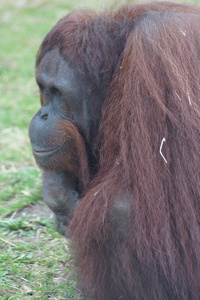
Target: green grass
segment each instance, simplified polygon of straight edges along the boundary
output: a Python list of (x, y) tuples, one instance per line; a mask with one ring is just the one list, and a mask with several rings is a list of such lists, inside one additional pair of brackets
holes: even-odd
[(74, 272), (70, 254), (65, 239), (60, 237), (55, 231), (53, 225), (45, 219), (39, 221), (37, 217), (35, 220), (29, 221), (28, 216), (13, 220), (1, 220), (0, 223), (2, 233), (0, 237), (0, 294), (1, 299), (80, 299), (79, 292), (76, 287)]

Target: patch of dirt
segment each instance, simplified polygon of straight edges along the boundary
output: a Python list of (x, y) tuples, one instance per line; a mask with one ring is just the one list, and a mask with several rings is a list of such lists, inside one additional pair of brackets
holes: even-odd
[(31, 217), (29, 218), (38, 217), (43, 217), (49, 220), (53, 218), (53, 213), (48, 207), (45, 203), (43, 203), (33, 202), (31, 205), (24, 207), (13, 214), (13, 219), (19, 218), (23, 216), (25, 214), (29, 216)]

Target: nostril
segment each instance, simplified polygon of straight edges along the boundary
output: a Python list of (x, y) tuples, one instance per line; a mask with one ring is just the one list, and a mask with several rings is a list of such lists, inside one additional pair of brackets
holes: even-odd
[(48, 111), (47, 107), (43, 106), (36, 114), (39, 118), (46, 120), (48, 119), (49, 112)]
[(41, 116), (41, 117), (46, 120), (47, 118), (48, 120), (48, 114), (46, 113)]

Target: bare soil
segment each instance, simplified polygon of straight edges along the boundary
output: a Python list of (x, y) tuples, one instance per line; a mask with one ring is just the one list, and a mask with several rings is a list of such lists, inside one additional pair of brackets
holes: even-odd
[[(32, 219), (34, 217), (43, 217), (49, 220), (52, 219), (53, 215), (53, 213), (48, 207), (45, 203), (38, 202), (34, 202), (29, 205), (17, 211), (13, 214), (13, 217), (14, 219), (22, 217), (24, 214), (28, 215), (28, 219)], [(7, 217), (11, 217), (10, 215)]]

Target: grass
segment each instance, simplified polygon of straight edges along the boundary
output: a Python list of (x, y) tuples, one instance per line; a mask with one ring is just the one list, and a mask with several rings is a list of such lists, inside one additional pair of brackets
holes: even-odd
[[(97, 8), (104, 7), (109, 1), (93, 0), (33, 0), (1, 0), (0, 5), (0, 128), (0, 251), (0, 299), (6, 300), (11, 299), (18, 300), (25, 299), (67, 299), (84, 300), (77, 286), (72, 258), (69, 248), (69, 242), (54, 231), (52, 214), (43, 203), (41, 199), (41, 178), (40, 171), (34, 162), (28, 136), (28, 128), (30, 120), (39, 107), (38, 93), (34, 77), (34, 64), (37, 51), (43, 37), (61, 17), (73, 9), (83, 6)], [(200, 0), (195, 0), (197, 5)]]
[(0, 293), (1, 299), (80, 299), (75, 287), (74, 275), (71, 270), (73, 269), (69, 252), (66, 241), (56, 233), (52, 224), (45, 219), (28, 221), (28, 216), (24, 216), (15, 220), (10, 219), (0, 221), (0, 224), (4, 233), (0, 239), (2, 243), (0, 255), (0, 259), (1, 263), (0, 268)]

